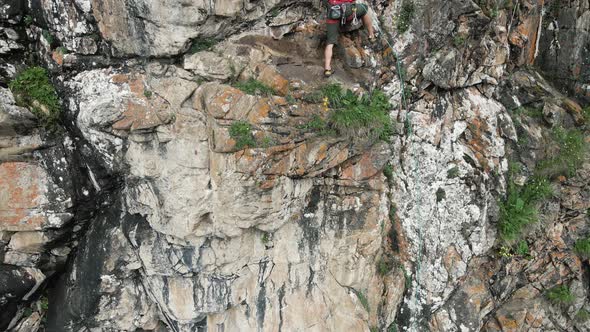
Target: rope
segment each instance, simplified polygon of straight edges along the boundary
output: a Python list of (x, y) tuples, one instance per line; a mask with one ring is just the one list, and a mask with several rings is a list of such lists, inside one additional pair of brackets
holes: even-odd
[[(417, 228), (418, 242), (418, 249), (416, 263), (415, 281), (416, 281), (413, 300), (414, 308), (419, 308), (420, 296), (420, 289), (419, 282), (421, 271), (423, 240), (422, 229), (423, 225), (420, 206), (422, 205), (422, 201), (420, 185), (420, 181), (418, 180), (416, 188), (416, 199), (418, 210), (418, 219), (419, 223)], [(409, 119), (407, 107), (407, 102), (405, 94), (405, 81), (402, 72), (402, 68), (399, 56), (398, 55), (387, 38), (378, 25), (375, 25), (382, 40), (386, 42), (396, 60), (397, 74), (400, 81), (401, 97), (400, 112), (404, 109), (406, 110), (406, 116), (404, 125), (406, 128), (408, 140), (414, 134), (413, 127)], [(414, 168), (412, 172), (412, 178), (417, 179), (418, 159), (416, 156), (414, 159)], [(410, 331), (417, 331), (416, 327), (417, 319), (416, 317), (410, 324)]]

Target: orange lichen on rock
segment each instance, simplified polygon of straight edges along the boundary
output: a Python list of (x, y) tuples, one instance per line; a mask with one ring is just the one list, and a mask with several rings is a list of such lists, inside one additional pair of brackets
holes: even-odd
[(289, 81), (276, 70), (273, 67), (263, 64), (258, 67), (259, 72), (258, 79), (263, 83), (274, 89), (277, 93), (284, 96), (288, 93), (289, 89)]
[(38, 166), (33, 164), (22, 162), (9, 162), (0, 164), (0, 200), (0, 230), (19, 231), (40, 229), (47, 220), (41, 209), (46, 200), (45, 193), (46, 173)]

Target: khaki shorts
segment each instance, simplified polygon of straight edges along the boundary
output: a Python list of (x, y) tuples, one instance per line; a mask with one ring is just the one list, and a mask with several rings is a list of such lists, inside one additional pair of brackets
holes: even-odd
[[(335, 23), (327, 23), (327, 44), (337, 44), (340, 31), (340, 22)], [(357, 10), (356, 13), (358, 19), (361, 19), (367, 12), (367, 6), (364, 4), (355, 4)], [(349, 17), (353, 15), (352, 6), (350, 5), (346, 7), (345, 17)], [(348, 24), (351, 22), (349, 21), (346, 23)]]

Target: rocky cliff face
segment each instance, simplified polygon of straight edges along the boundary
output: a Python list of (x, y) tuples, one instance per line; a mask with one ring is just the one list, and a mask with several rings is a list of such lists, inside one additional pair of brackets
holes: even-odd
[[(381, 40), (370, 46), (362, 29), (342, 34), (335, 56), (336, 75), (328, 80), (322, 77), (323, 11), (319, 1), (197, 1), (164, 1), (48, 0), (27, 2), (4, 0), (0, 5), (0, 257), (0, 329), (18, 331), (589, 331), (590, 169), (587, 150), (590, 109), (589, 48), (590, 4), (587, 0), (453, 1), (368, 1)], [(387, 136), (374, 134), (386, 120), (347, 118), (347, 126), (334, 124), (335, 98), (357, 98), (327, 93), (334, 82), (379, 106), (377, 89), (386, 95)], [(47, 95), (17, 89), (26, 67), (46, 66), (59, 98), (59, 117), (52, 119)]]

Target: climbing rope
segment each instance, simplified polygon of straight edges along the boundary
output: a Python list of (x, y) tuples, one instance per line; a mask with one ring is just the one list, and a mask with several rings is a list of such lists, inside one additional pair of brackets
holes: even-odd
[[(413, 307), (418, 310), (420, 302), (420, 286), (419, 282), (420, 278), (421, 270), (423, 243), (422, 229), (423, 225), (420, 206), (422, 205), (422, 198), (421, 194), (420, 181), (416, 181), (416, 205), (418, 208), (418, 221), (419, 223), (417, 228), (418, 244), (416, 263), (415, 284), (413, 302)], [(411, 142), (411, 136), (414, 134), (413, 127), (409, 119), (408, 102), (405, 95), (405, 80), (402, 69), (400, 58), (378, 24), (376, 24), (376, 29), (379, 33), (379, 37), (386, 43), (395, 59), (398, 77), (400, 84), (400, 89), (401, 99), (400, 110), (406, 110), (404, 125), (406, 128), (408, 140)], [(412, 172), (412, 176), (415, 180), (417, 178), (418, 158), (414, 156), (414, 167)], [(410, 331), (417, 331), (416, 324), (418, 319), (416, 315), (410, 323)]]

